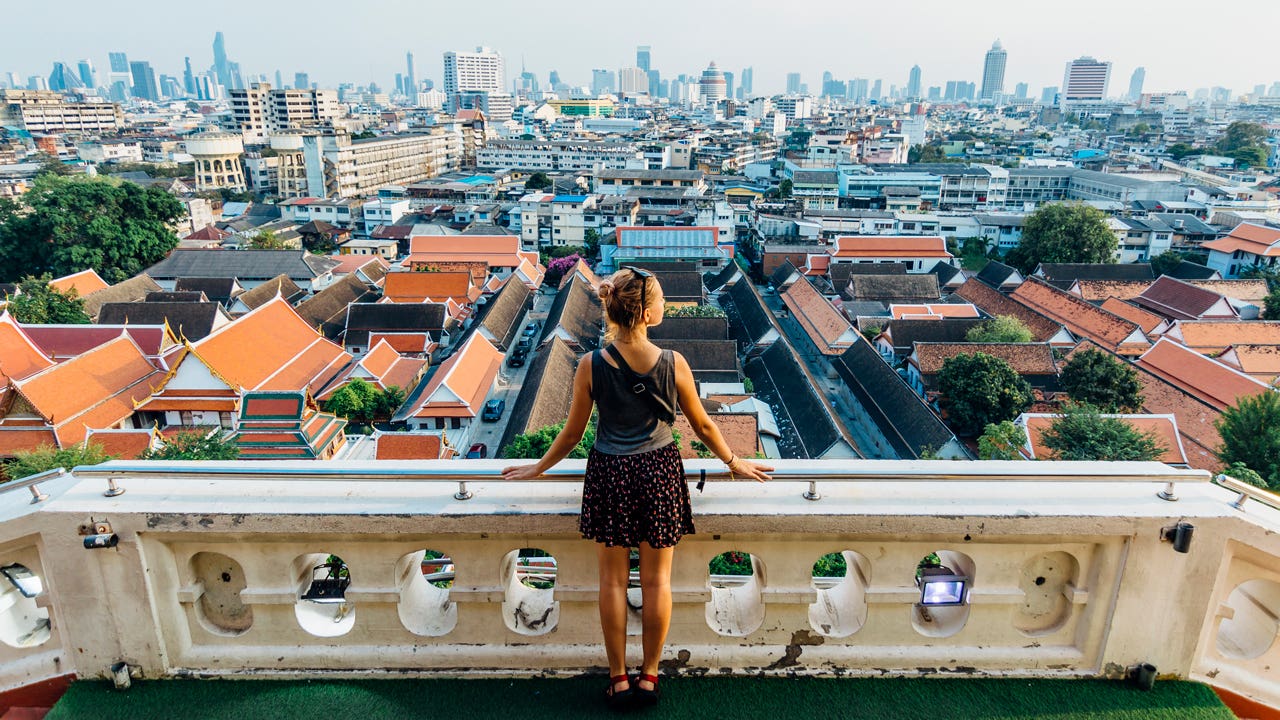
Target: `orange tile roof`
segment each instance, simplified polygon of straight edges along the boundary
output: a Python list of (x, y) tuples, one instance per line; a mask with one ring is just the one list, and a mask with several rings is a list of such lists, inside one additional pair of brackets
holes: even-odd
[(57, 442), (53, 429), (48, 427), (19, 426), (15, 427), (0, 426), (0, 457), (12, 457), (21, 451), (32, 451), (44, 446), (56, 448)]
[(812, 254), (807, 256), (805, 275), (825, 275), (829, 270), (831, 256), (824, 254)]
[(1239, 249), (1257, 256), (1280, 256), (1280, 229), (1271, 228), (1250, 223), (1242, 223), (1232, 230), (1227, 236), (1202, 244), (1201, 247), (1225, 253), (1232, 253)]
[(1270, 292), (1266, 281), (1262, 279), (1236, 279), (1232, 280), (1188, 280), (1184, 282), (1196, 287), (1228, 298), (1261, 306), (1262, 303)]
[(786, 288), (781, 294), (784, 303), (821, 353), (829, 355), (840, 355), (857, 340), (858, 334), (844, 315), (838, 310), (806, 280), (799, 280)]
[(1217, 359), (1221, 362), (1241, 370), (1255, 379), (1270, 385), (1280, 376), (1280, 345), (1256, 345), (1243, 344), (1230, 346)]
[(91, 268), (83, 271), (51, 280), (48, 284), (50, 288), (67, 295), (72, 290), (76, 291), (77, 296), (82, 298), (91, 293), (108, 288), (111, 285), (104, 280)]
[[(714, 413), (710, 416), (733, 453), (739, 457), (750, 458), (760, 451), (758, 419), (754, 413)], [(698, 459), (697, 451), (692, 448), (691, 441), (698, 439), (685, 415), (678, 413), (673, 428), (679, 432), (683, 440), (680, 447), (681, 459)]]
[(924, 257), (953, 258), (952, 254), (946, 250), (946, 240), (940, 236), (849, 236), (836, 238), (834, 245), (828, 249), (828, 253), (834, 257), (842, 258), (857, 257)]
[(1162, 335), (1180, 343), (1202, 354), (1215, 354), (1223, 351), (1229, 346), (1238, 344), (1259, 345), (1280, 345), (1280, 321), (1194, 321), (1178, 320)]
[(376, 255), (340, 255), (338, 256), (327, 256), (331, 259), (337, 261), (337, 265), (333, 268), (332, 272), (335, 277), (352, 273), (370, 264), (375, 264), (385, 270), (391, 266), (383, 257)]
[(351, 360), (351, 356), (339, 346), (325, 339), (302, 319), (285, 300), (276, 297), (195, 343), (191, 346), (206, 364), (230, 383), (246, 390), (268, 387), (280, 390), (318, 389)]
[(431, 460), (440, 459), (450, 454), (442, 443), (440, 436), (436, 435), (415, 433), (387, 433), (378, 437), (377, 441), (375, 459), (380, 460)]
[(955, 294), (973, 304), (992, 317), (1007, 316), (1015, 317), (1030, 329), (1036, 341), (1048, 341), (1062, 331), (1062, 324), (1046, 317), (1003, 294), (975, 278), (969, 278), (956, 290)]
[(474, 302), (482, 292), (472, 284), (472, 275), (468, 272), (423, 272), (401, 271), (386, 273), (383, 287), (384, 297), (393, 302), (419, 303), (424, 301), (443, 302), (448, 298), (463, 304)]
[(479, 333), (473, 333), (464, 346), (457, 351), (439, 367), (421, 395), (420, 405), (414, 413), (414, 417), (478, 417), (499, 369), (504, 355)]
[[(1176, 418), (1172, 415), (1105, 414), (1103, 417), (1122, 419), (1140, 433), (1154, 434), (1164, 451), (1157, 461), (1168, 464), (1183, 465), (1189, 463), (1178, 429)], [(1054, 452), (1045, 446), (1043, 442), (1044, 432), (1049, 429), (1058, 416), (1051, 414), (1025, 414), (1020, 418), (1024, 421), (1034, 460), (1054, 460)]]
[(325, 400), (354, 377), (362, 377), (380, 389), (395, 386), (407, 392), (412, 390), (429, 360), (403, 357), (384, 339), (377, 340), (372, 349), (357, 361), (352, 363), (323, 389), (317, 396), (317, 400)]
[(1160, 316), (1138, 307), (1116, 297), (1109, 297), (1101, 303), (1100, 307), (1139, 326), (1146, 335), (1154, 331), (1167, 321)]
[(1051, 346), (1047, 343), (950, 343), (915, 342), (911, 359), (923, 375), (934, 375), (940, 372), (946, 360), (961, 354), (981, 353), (1004, 360), (1017, 372), (1024, 375), (1056, 375), (1058, 371)]
[(1071, 289), (1072, 294), (1076, 294), (1088, 301), (1097, 302), (1112, 298), (1127, 300), (1139, 295), (1153, 283), (1149, 280), (1076, 280)]
[(1231, 367), (1204, 356), (1167, 338), (1161, 338), (1154, 346), (1135, 361), (1136, 365), (1175, 385), (1219, 410), (1223, 410), (1235, 404), (1240, 398), (1268, 391), (1268, 386)]
[(414, 236), (410, 238), (410, 255), (403, 261), (406, 266), (444, 262), (484, 262), (490, 267), (515, 268), (524, 258), (520, 251), (520, 237), (513, 235), (455, 235), (451, 236)]
[(103, 430), (91, 431), (86, 438), (86, 443), (95, 443), (101, 445), (105, 453), (113, 457), (121, 459), (137, 459), (150, 448), (153, 440), (153, 431), (146, 429), (136, 429), (134, 430)]
[(1138, 325), (1091, 304), (1079, 297), (1060, 290), (1035, 277), (1026, 280), (1010, 294), (1011, 298), (1060, 323), (1078, 337), (1087, 337), (1110, 349), (1117, 350), (1122, 354), (1137, 354), (1151, 346)]
[(5, 384), (8, 379), (22, 379), (54, 365), (53, 361), (45, 355), (28, 337), (7, 312), (2, 312), (0, 316), (0, 385)]
[(968, 303), (933, 303), (931, 304), (890, 304), (889, 311), (894, 319), (914, 318), (916, 319), (949, 317), (962, 318), (976, 318), (981, 317), (975, 305)]

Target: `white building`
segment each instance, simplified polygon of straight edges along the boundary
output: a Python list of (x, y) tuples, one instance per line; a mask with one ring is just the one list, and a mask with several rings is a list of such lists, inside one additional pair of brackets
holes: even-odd
[(363, 204), (364, 230), (365, 234), (371, 234), (376, 227), (395, 224), (401, 218), (410, 212), (411, 201), (407, 198), (376, 198)]
[[(487, 101), (479, 99), (479, 94), (505, 94), (505, 63), (501, 54), (488, 47), (477, 47), (475, 52), (458, 52), (452, 51), (444, 53), (444, 73), (443, 90), (447, 99), (446, 109), (455, 114), (460, 108), (483, 109), (489, 118), (499, 118), (487, 105)], [(510, 107), (505, 106), (505, 120), (511, 117)]]
[(267, 83), (255, 83), (251, 87), (231, 90), (229, 94), (232, 115), (237, 127), (248, 143), (263, 143), (271, 133), (309, 128), (328, 124), (344, 115), (335, 90), (296, 90), (274, 89)]
[(8, 89), (0, 92), (0, 125), (20, 127), (31, 133), (58, 133), (62, 132), (111, 133), (124, 127), (124, 116), (119, 104), (94, 102), (72, 103), (64, 102), (61, 93), (53, 91)]
[(83, 161), (91, 163), (120, 162), (143, 162), (143, 149), (141, 143), (134, 141), (130, 142), (120, 141), (107, 141), (77, 143), (78, 157)]
[(787, 95), (775, 98), (775, 104), (778, 111), (785, 115), (787, 121), (792, 122), (812, 117), (813, 107), (813, 97), (805, 95)]
[(1066, 64), (1061, 96), (1061, 103), (1064, 108), (1072, 104), (1100, 102), (1106, 98), (1112, 63), (1099, 61), (1092, 57), (1083, 56)]
[(643, 161), (640, 150), (632, 143), (609, 141), (570, 141), (507, 140), (489, 143), (476, 152), (477, 168), (515, 168), (537, 171), (572, 171), (606, 169), (621, 169), (633, 166), (639, 167)]
[(643, 69), (636, 67), (623, 67), (618, 72), (618, 87), (619, 93), (626, 95), (643, 94), (648, 92), (649, 86), (648, 74)]
[(458, 133), (439, 128), (432, 128), (425, 131), (357, 140), (344, 133), (304, 136), (303, 148), (307, 185), (312, 195), (342, 198), (371, 197), (379, 188), (389, 185), (403, 185), (430, 178), (458, 169), (462, 155), (461, 139)]

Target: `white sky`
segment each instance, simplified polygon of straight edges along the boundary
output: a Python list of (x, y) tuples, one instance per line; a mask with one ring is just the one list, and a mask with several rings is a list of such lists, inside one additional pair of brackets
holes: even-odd
[(905, 85), (910, 66), (920, 64), (924, 88), (955, 79), (979, 82), (984, 53), (998, 37), (1008, 52), (1005, 90), (1026, 81), (1034, 98), (1045, 85), (1060, 85), (1065, 62), (1084, 54), (1113, 62), (1109, 93), (1124, 94), (1135, 66), (1146, 66), (1146, 91), (1226, 86), (1238, 94), (1280, 80), (1280, 64), (1267, 40), (1280, 25), (1280, 0), (1235, 0), (1215, 6), (1188, 0), (1073, 0), (1056, 4), (1035, 0), (906, 0), (890, 3), (855, 0), (642, 0), (638, 2), (536, 3), (507, 0), (307, 0), (303, 2), (228, 0), (210, 5), (153, 0), (107, 3), (100, 0), (63, 0), (45, 3), (4, 3), (5, 39), (0, 45), (0, 72), (48, 76), (54, 59), (73, 63), (87, 56), (103, 74), (109, 51), (126, 51), (131, 60), (150, 60), (158, 72), (181, 77), (183, 56), (190, 55), (197, 72), (211, 66), (213, 32), (223, 30), (229, 55), (248, 74), (283, 72), (286, 84), (301, 70), (324, 88), (347, 82), (393, 87), (395, 73), (404, 71), (406, 50), (414, 51), (419, 79), (441, 80), (442, 52), (488, 45), (506, 56), (509, 81), (518, 75), (522, 58), (543, 84), (552, 68), (569, 84), (589, 85), (591, 67), (614, 69), (635, 64), (635, 45), (651, 44), (653, 65), (665, 78), (698, 73), (711, 61), (738, 76), (743, 66), (754, 66), (755, 93), (781, 92), (788, 72), (798, 71), (815, 94), (826, 69), (839, 79), (883, 77), (884, 87)]

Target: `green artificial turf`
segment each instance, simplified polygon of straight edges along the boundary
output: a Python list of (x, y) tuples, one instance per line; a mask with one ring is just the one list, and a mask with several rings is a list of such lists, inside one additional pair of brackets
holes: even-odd
[[(808, 678), (684, 677), (663, 679), (661, 705), (641, 713), (648, 718), (871, 718), (891, 720), (1202, 720), (1232, 720), (1234, 716), (1208, 686), (1192, 682), (1159, 681), (1149, 693), (1115, 682), (1096, 680), (1042, 680), (930, 678)], [(46, 719), (92, 718), (96, 720), (202, 719), (237, 720), (393, 720), (435, 717), (540, 719), (616, 717), (602, 705), (605, 678), (448, 680), (438, 679), (371, 680), (182, 680), (136, 681), (129, 691), (116, 691), (107, 682), (85, 681), (75, 683)]]

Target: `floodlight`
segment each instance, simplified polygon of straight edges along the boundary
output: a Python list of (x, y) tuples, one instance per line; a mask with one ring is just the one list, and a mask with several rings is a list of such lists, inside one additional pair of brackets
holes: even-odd
[(0, 568), (0, 572), (25, 598), (33, 598), (43, 593), (43, 584), (41, 578), (33, 573), (27, 568), (19, 564), (12, 564)]
[(956, 574), (949, 568), (939, 565), (921, 567), (915, 580), (921, 591), (919, 604), (923, 606), (939, 607), (964, 605), (967, 601), (969, 577)]

